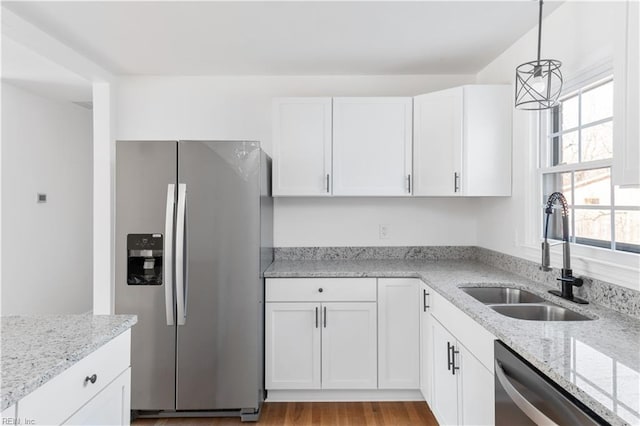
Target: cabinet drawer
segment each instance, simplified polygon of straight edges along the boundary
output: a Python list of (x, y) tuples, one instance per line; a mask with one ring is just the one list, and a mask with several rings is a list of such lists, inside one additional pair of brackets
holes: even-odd
[(376, 301), (376, 278), (275, 278), (266, 280), (266, 302), (288, 302), (311, 301), (315, 302), (334, 301)]
[(129, 367), (105, 388), (79, 410), (70, 418), (65, 421), (64, 425), (115, 425), (128, 426), (130, 423), (131, 413), (130, 408), (131, 368)]
[[(130, 366), (130, 329), (87, 356), (18, 402), (19, 417), (33, 420), (35, 424), (61, 424)], [(84, 380), (96, 374), (95, 384)]]
[(464, 346), (493, 374), (494, 370), (494, 356), (493, 345), (496, 338), (492, 334), (461, 310), (436, 292), (432, 292), (430, 299), (430, 308), (432, 316), (442, 323), (455, 337)]

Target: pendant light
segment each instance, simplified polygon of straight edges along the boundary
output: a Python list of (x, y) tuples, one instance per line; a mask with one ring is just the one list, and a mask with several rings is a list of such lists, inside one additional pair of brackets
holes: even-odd
[(562, 88), (562, 75), (560, 70), (561, 62), (557, 60), (549, 59), (540, 59), (541, 45), (542, 18), (543, 0), (539, 0), (538, 43), (537, 60), (532, 61), (521, 64), (516, 69), (515, 100), (515, 107), (519, 109), (528, 110), (542, 110), (550, 108), (556, 105)]

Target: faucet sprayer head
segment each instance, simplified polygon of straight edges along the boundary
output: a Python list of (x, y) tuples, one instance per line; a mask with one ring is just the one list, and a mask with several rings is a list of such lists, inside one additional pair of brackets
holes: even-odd
[(550, 267), (550, 245), (546, 240), (542, 242), (542, 256), (541, 269), (544, 271), (549, 271), (553, 268)]

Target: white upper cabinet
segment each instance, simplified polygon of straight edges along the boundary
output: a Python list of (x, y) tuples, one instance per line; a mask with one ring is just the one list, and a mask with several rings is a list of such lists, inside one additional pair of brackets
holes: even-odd
[(414, 97), (414, 167), (415, 181), (413, 192), (415, 196), (511, 196), (511, 142), (512, 138), (511, 123), (511, 88), (507, 85), (468, 85)]
[(331, 195), (332, 127), (332, 100), (329, 96), (319, 98), (275, 98), (273, 104), (273, 196), (326, 196)]
[(415, 162), (414, 177), (414, 195), (447, 196), (460, 194), (456, 188), (460, 185), (457, 178), (461, 169), (462, 161), (462, 116), (463, 92), (460, 87), (414, 97), (414, 156)]
[(407, 97), (394, 97), (374, 98), (360, 97), (356, 98), (333, 98), (333, 194), (344, 196), (406, 196), (411, 194), (412, 134), (412, 99)]
[(618, 43), (616, 43), (614, 71), (614, 128), (613, 184), (618, 185), (640, 185), (640, 119), (640, 102), (639, 98), (640, 88), (640, 59), (638, 53), (640, 49), (640, 29), (640, 4), (636, 1), (626, 1), (626, 24), (619, 25)]

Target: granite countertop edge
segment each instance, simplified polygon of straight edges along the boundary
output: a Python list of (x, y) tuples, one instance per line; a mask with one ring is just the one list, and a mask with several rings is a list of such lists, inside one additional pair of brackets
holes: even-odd
[[(510, 286), (529, 290), (556, 304), (584, 314), (594, 319), (606, 320), (613, 316), (613, 321), (623, 318), (634, 323), (636, 319), (595, 304), (585, 306), (576, 304), (548, 295), (549, 286), (474, 260), (447, 260), (423, 261), (385, 260), (276, 260), (264, 273), (265, 278), (356, 278), (360, 277), (397, 278), (418, 278), (477, 322), (498, 339), (502, 341), (597, 414), (613, 425), (630, 425), (627, 421), (564, 377), (553, 364), (557, 360), (546, 360), (532, 354), (517, 334), (513, 335), (503, 328), (494, 326), (489, 318), (505, 321), (514, 321), (491, 310), (484, 304), (476, 300), (457, 288), (462, 285), (480, 285)], [(482, 271), (484, 277), (493, 274), (498, 278), (455, 279), (456, 271), (452, 268), (448, 271), (449, 277), (445, 285), (438, 281), (439, 277), (430, 272), (431, 267), (437, 269), (439, 265), (459, 265), (467, 268), (467, 274), (475, 267)], [(454, 287), (458, 291), (449, 291)]]
[[(98, 335), (93, 334), (90, 340), (78, 345), (65, 352), (64, 356), (56, 359), (44, 369), (40, 370), (36, 369), (31, 374), (25, 373), (23, 378), (16, 380), (7, 379), (3, 372), (0, 393), (0, 412), (14, 405), (23, 398), (68, 369), (87, 356), (129, 329), (137, 323), (137, 315), (105, 315), (79, 314), (63, 316), (67, 320), (75, 316), (78, 322), (86, 321), (87, 317), (100, 317), (120, 320), (114, 324), (108, 323), (102, 326)], [(3, 317), (3, 319), (20, 318), (32, 318), (43, 319), (47, 316), (37, 316)], [(3, 355), (2, 360), (2, 369), (11, 368)], [(7, 351), (6, 347), (12, 344), (3, 340), (4, 352)], [(8, 326), (3, 323), (3, 329)], [(9, 382), (7, 387), (5, 381)]]

